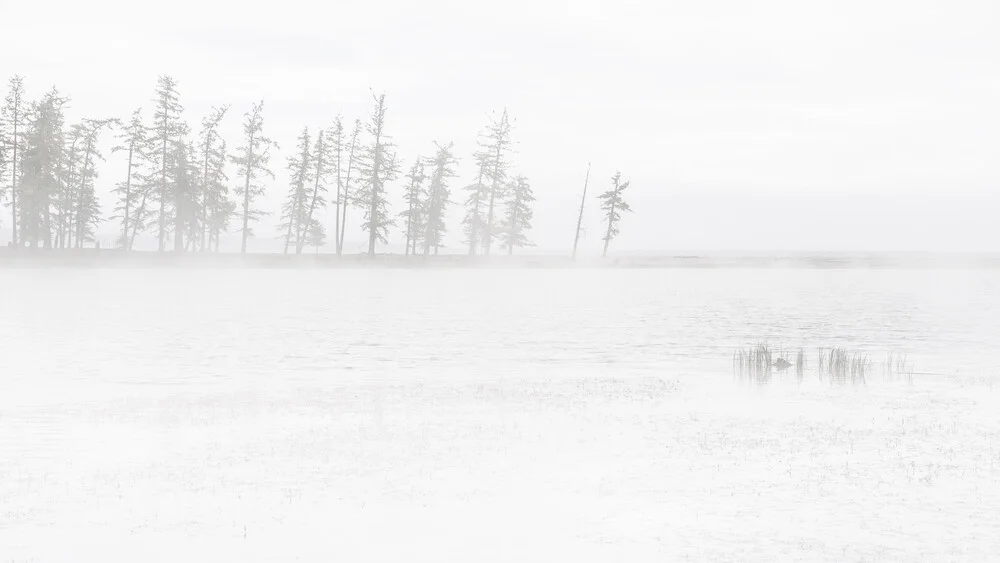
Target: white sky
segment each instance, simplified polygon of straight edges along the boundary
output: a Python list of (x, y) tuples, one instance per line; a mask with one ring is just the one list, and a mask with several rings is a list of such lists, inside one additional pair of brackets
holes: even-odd
[[(429, 155), (435, 141), (454, 141), (462, 164), (454, 189), (474, 178), (471, 151), (489, 112), (507, 106), (516, 120), (516, 171), (530, 178), (538, 199), (533, 237), (542, 252), (569, 249), (587, 161), (593, 162), (592, 193), (604, 188), (617, 167), (633, 182), (628, 198), (636, 212), (624, 218), (616, 251), (919, 250), (998, 250), (1000, 243), (1000, 8), (994, 0), (684, 1), (510, 0), (500, 3), (443, 0), (362, 2), (173, 0), (162, 4), (108, 0), (0, 1), (0, 74), (24, 74), (32, 97), (54, 84), (74, 100), (68, 117), (128, 116), (136, 106), (149, 106), (158, 73), (177, 77), (189, 122), (194, 129), (212, 104), (231, 103), (229, 145), (238, 145), (238, 120), (255, 99), (265, 99), (265, 130), (288, 148), (302, 126), (326, 126), (339, 111), (350, 121), (368, 114), (371, 89), (388, 94), (388, 126), (406, 166), (418, 154)], [(100, 188), (110, 211), (109, 189), (124, 171), (119, 160), (111, 157), (101, 170)], [(586, 218), (588, 251), (599, 251), (600, 218), (592, 198)], [(265, 206), (276, 212), (286, 179), (283, 152), (272, 162), (279, 177)], [(451, 210), (449, 246), (459, 246), (460, 209)], [(263, 238), (273, 234), (272, 220), (257, 230)], [(395, 212), (401, 208), (401, 182), (395, 188)], [(349, 233), (348, 247), (362, 235)]]

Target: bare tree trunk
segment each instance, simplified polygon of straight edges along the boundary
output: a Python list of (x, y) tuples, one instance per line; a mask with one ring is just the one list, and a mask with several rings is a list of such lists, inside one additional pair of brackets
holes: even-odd
[(589, 182), (589, 175), (592, 167), (589, 162), (588, 166), (583, 193), (581, 200), (581, 204), (577, 223), (572, 256), (575, 259), (577, 255), (577, 251), (585, 205), (587, 190)]

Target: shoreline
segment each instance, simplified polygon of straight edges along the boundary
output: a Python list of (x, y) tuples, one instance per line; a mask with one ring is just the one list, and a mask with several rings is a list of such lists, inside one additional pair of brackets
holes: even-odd
[(549, 269), (748, 269), (778, 268), (791, 269), (1000, 269), (1000, 254), (920, 253), (846, 253), (726, 255), (658, 255), (572, 258), (568, 256), (546, 255), (496, 255), (488, 257), (451, 254), (433, 256), (391, 254), (379, 254), (372, 258), (365, 254), (347, 254), (340, 256), (330, 253), (283, 254), (277, 253), (184, 253), (145, 251), (124, 251), (112, 249), (21, 249), (1, 248), (0, 253), (0, 269), (11, 268), (207, 268), (322, 269), (357, 268), (424, 269), (522, 268)]

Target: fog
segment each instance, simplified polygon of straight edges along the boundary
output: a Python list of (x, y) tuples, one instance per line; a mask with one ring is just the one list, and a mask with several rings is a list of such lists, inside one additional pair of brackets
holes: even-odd
[(809, 561), (863, 562), (992, 561), (1000, 551), (1000, 236), (1000, 70), (999, 7), (990, 1), (792, 1), (358, 2), (177, 0), (165, 3), (0, 0), (0, 355), (0, 563), (214, 562)]
[[(126, 117), (138, 106), (150, 107), (157, 75), (176, 77), (187, 122), (194, 128), (212, 105), (232, 104), (224, 134), (235, 147), (241, 115), (257, 100), (265, 100), (266, 132), (283, 146), (272, 163), (277, 175), (261, 205), (273, 213), (259, 228), (261, 242), (278, 236), (276, 216), (288, 181), (283, 162), (301, 127), (326, 127), (339, 112), (348, 123), (370, 113), (370, 89), (388, 95), (387, 127), (404, 162), (433, 151), (433, 142), (455, 142), (460, 186), (475, 180), (472, 152), (489, 113), (508, 108), (514, 120), (515, 168), (532, 180), (538, 201), (532, 237), (540, 253), (561, 253), (571, 246), (577, 205), (588, 161), (599, 189), (617, 169), (632, 181), (632, 208), (615, 248), (628, 251), (671, 252), (798, 250), (802, 251), (993, 250), (1000, 233), (990, 211), (998, 205), (995, 161), (1000, 116), (995, 3), (985, 1), (804, 4), (789, 1), (681, 3), (629, 2), (510, 2), (494, 7), (457, 1), (319, 4), (307, 1), (226, 3), (179, 0), (163, 11), (122, 2), (3, 2), (0, 29), (3, 69), (24, 75), (31, 99), (56, 84), (71, 100), (68, 122), (85, 117)], [(98, 188), (104, 210), (110, 216), (110, 188), (125, 173), (119, 154), (100, 166)], [(599, 250), (600, 212), (591, 204), (585, 217), (589, 240), (584, 251)], [(388, 186), (398, 212), (401, 182)], [(106, 223), (99, 232), (109, 245), (116, 232)], [(461, 246), (457, 227), (449, 234), (449, 248)], [(347, 237), (365, 241), (360, 230)], [(451, 223), (461, 220), (456, 206)]]

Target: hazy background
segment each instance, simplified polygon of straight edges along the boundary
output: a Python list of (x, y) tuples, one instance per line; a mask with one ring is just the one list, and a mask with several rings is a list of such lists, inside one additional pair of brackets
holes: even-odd
[[(568, 251), (587, 162), (594, 162), (592, 193), (604, 188), (617, 167), (633, 182), (628, 198), (636, 212), (624, 220), (614, 251), (921, 250), (995, 251), (1000, 245), (1000, 41), (996, 32), (1000, 11), (995, 1), (843, 0), (836, 2), (765, 1), (508, 1), (500, 3), (437, 0), (365, 2), (171, 0), (165, 3), (61, 0), (31, 2), (0, 0), (0, 74), (23, 73), (32, 99), (54, 84), (73, 99), (67, 118), (126, 116), (137, 106), (149, 107), (158, 73), (177, 77), (188, 123), (195, 129), (211, 104), (233, 104), (225, 135), (231, 147), (238, 145), (239, 120), (254, 100), (265, 98), (265, 131), (289, 148), (301, 126), (327, 126), (339, 111), (348, 122), (370, 111), (370, 88), (388, 93), (388, 126), (407, 168), (417, 154), (429, 155), (435, 141), (454, 141), (461, 164), (455, 190), (475, 177), (470, 154), (489, 111), (507, 106), (516, 120), (516, 171), (531, 178), (538, 200), (533, 238), (541, 251)], [(117, 156), (101, 167), (98, 190), (110, 210), (109, 189), (125, 172)], [(276, 212), (285, 189), (284, 150), (272, 161), (278, 177), (262, 206)], [(588, 253), (599, 250), (600, 220), (592, 197), (586, 221)], [(460, 209), (451, 208), (448, 246), (458, 246)], [(395, 213), (402, 208), (400, 183), (391, 187)], [(257, 229), (261, 239), (272, 236), (274, 217)], [(345, 248), (352, 252), (361, 234), (349, 232)], [(100, 235), (109, 242), (115, 227), (106, 223)]]

